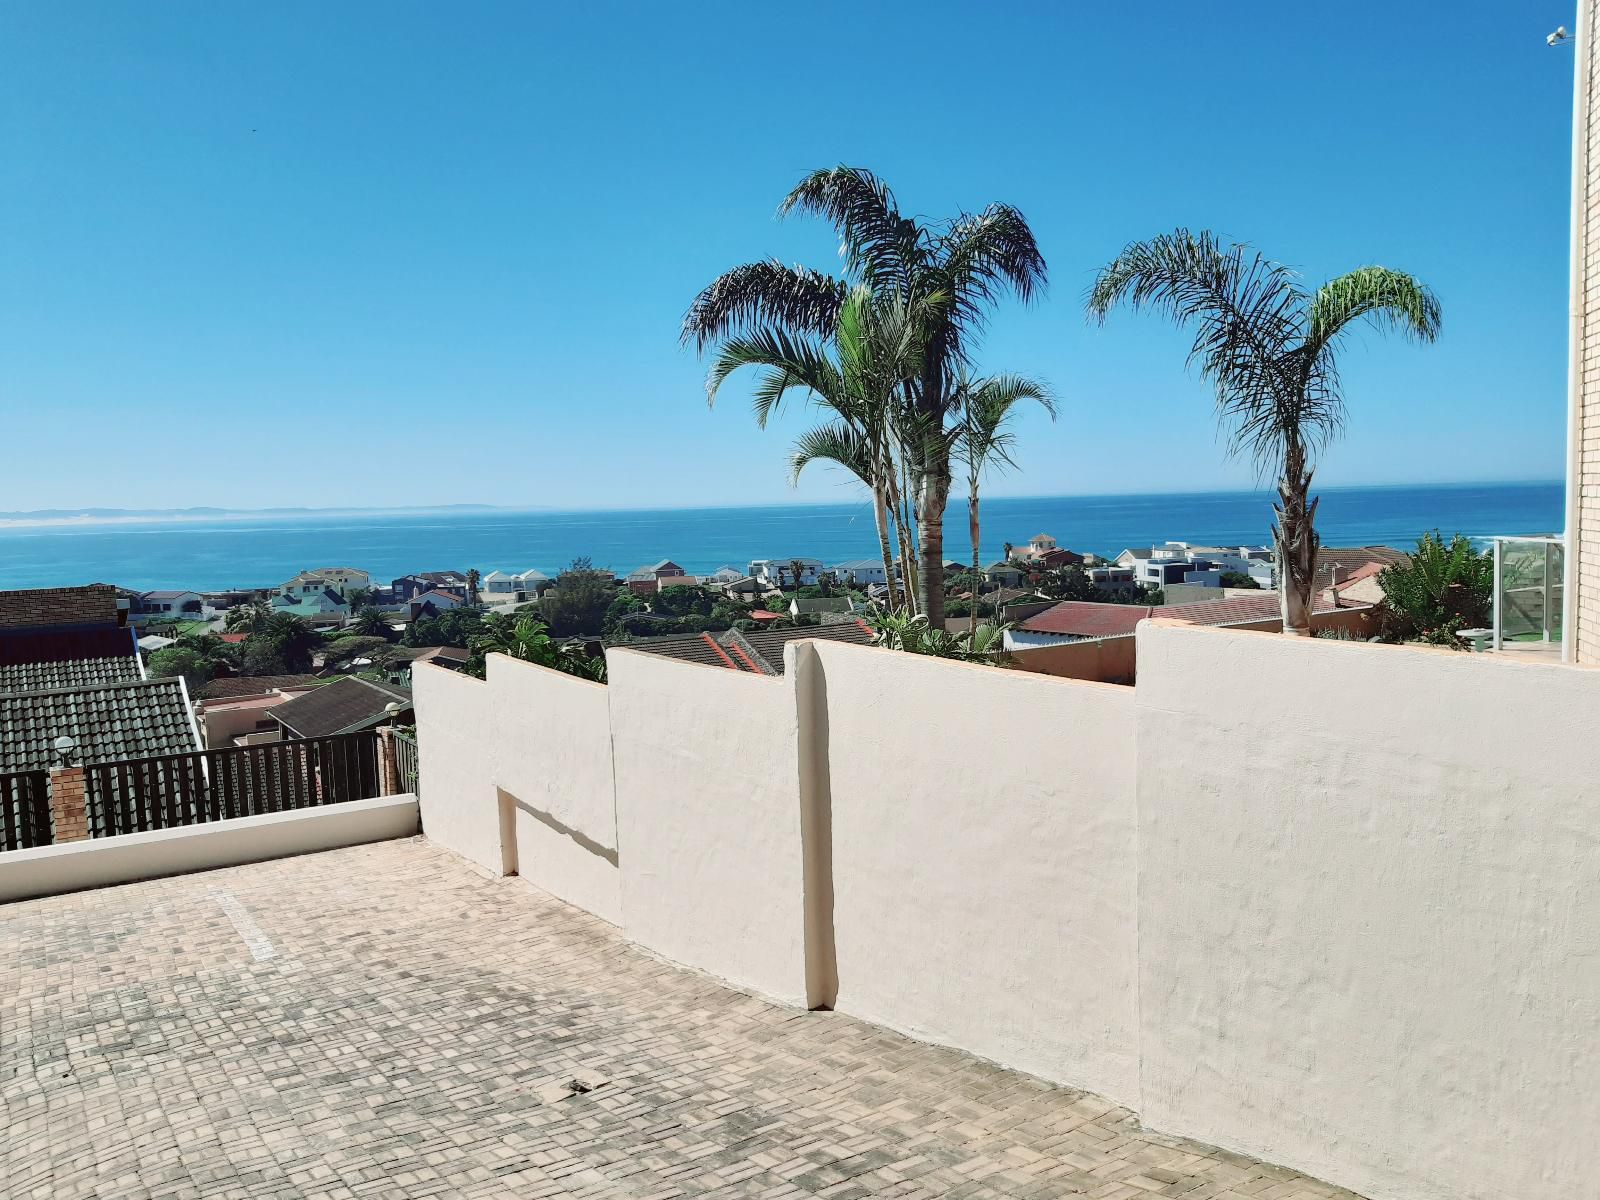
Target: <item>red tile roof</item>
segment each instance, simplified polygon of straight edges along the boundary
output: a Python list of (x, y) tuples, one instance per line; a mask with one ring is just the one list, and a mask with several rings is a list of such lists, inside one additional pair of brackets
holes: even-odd
[[(1156, 607), (1089, 602), (1065, 601), (1022, 622), (1018, 627), (1022, 631), (1083, 638), (1104, 638), (1131, 635), (1140, 621), (1149, 617), (1201, 625), (1214, 626), (1266, 622), (1280, 617), (1279, 597), (1276, 591), (1263, 591), (1258, 594)], [(1313, 609), (1316, 614), (1333, 611), (1333, 606), (1320, 596)]]
[(1157, 611), (1149, 606), (1077, 601), (1064, 601), (1023, 621), (1018, 628), (1027, 632), (1079, 637), (1110, 637), (1131, 634), (1138, 622)]

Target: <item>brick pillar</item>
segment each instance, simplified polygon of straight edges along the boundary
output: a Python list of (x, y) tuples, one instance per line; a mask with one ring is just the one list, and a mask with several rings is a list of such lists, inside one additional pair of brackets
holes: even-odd
[(85, 772), (82, 766), (52, 768), (50, 772), (50, 803), (52, 823), (52, 839), (55, 844), (87, 839), (89, 835), (87, 824), (85, 782)]
[(398, 773), (395, 754), (393, 729), (389, 727), (382, 727), (377, 730), (379, 742), (378, 771), (379, 794), (383, 796), (398, 795), (403, 789), (398, 786)]

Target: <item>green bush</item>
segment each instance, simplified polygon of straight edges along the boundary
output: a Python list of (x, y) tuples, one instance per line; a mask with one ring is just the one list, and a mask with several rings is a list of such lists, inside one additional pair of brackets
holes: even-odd
[(1406, 561), (1383, 569), (1378, 579), (1385, 596), (1382, 635), (1389, 640), (1415, 640), (1460, 649), (1465, 648), (1457, 634), (1461, 629), (1486, 627), (1492, 619), (1493, 553), (1475, 551), (1469, 538), (1457, 533), (1447, 545), (1436, 530), (1424, 534)]

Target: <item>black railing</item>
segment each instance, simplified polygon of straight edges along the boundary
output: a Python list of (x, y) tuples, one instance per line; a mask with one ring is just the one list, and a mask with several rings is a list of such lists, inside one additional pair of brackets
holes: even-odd
[(49, 795), (49, 776), (46, 770), (0, 775), (0, 852), (50, 845), (52, 841), (52, 822)]
[(368, 731), (323, 738), (268, 743), (86, 766), (86, 804), (90, 836), (99, 837), (196, 824), (223, 819), (299, 809), (379, 796), (377, 734)]
[(419, 794), (418, 757), (418, 748), (414, 729), (396, 727), (393, 734), (393, 739), (397, 785), (402, 791), (414, 794)]

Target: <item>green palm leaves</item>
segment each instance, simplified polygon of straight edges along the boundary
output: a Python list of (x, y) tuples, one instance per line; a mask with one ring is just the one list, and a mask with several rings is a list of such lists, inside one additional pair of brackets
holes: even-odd
[(1308, 498), (1314, 457), (1342, 428), (1346, 409), (1336, 359), (1342, 334), (1359, 320), (1427, 342), (1438, 337), (1441, 308), (1432, 293), (1410, 274), (1378, 266), (1366, 266), (1334, 279), (1308, 295), (1294, 272), (1241, 245), (1223, 246), (1212, 233), (1181, 230), (1128, 246), (1099, 273), (1087, 299), (1090, 317), (1102, 321), (1117, 304), (1154, 311), (1195, 332), (1187, 361), (1214, 390), (1219, 419), (1229, 432), (1229, 450), (1250, 455), (1262, 472), (1277, 475), (1280, 499), (1274, 536), (1278, 547), (1285, 632), (1310, 632), (1311, 590), (1318, 540), (1314, 527), (1316, 501)]
[[(994, 303), (1006, 293), (1030, 301), (1045, 287), (1046, 267), (1027, 222), (1016, 209), (999, 203), (943, 223), (927, 223), (902, 214), (889, 186), (865, 169), (840, 166), (810, 173), (785, 198), (778, 212), (817, 215), (835, 226), (845, 267), (845, 281), (771, 261), (735, 267), (703, 290), (686, 313), (681, 340), (701, 350), (718, 346), (707, 388), (712, 398), (729, 375), (746, 365), (761, 369), (754, 396), (757, 420), (764, 424), (792, 389), (801, 388), (836, 410), (843, 425), (826, 427), (804, 441), (813, 449), (846, 450), (856, 464), (863, 439), (875, 471), (874, 506), (899, 513), (896, 525), (916, 544), (902, 551), (904, 576), (920, 594), (920, 609), (939, 620), (943, 605), (943, 521), (951, 477), (951, 456), (962, 416), (955, 382), (969, 365), (972, 347)], [(827, 455), (798, 453), (801, 465)]]

